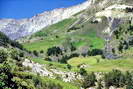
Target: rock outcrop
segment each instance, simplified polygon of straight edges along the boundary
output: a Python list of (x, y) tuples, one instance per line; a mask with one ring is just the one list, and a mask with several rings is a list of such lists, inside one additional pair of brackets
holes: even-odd
[(91, 0), (87, 0), (87, 1), (81, 4), (67, 8), (64, 8), (56, 9), (52, 11), (48, 11), (37, 15), (32, 17), (32, 18), (23, 19), (19, 20), (11, 19), (1, 19), (0, 22), (0, 31), (4, 33), (13, 40), (29, 35), (34, 33), (40, 30), (45, 27), (56, 23), (65, 19), (69, 18), (73, 15), (89, 7), (91, 3)]
[(49, 69), (51, 68), (47, 69), (46, 66), (47, 65), (42, 65), (34, 62), (27, 59), (25, 59), (25, 60), (22, 64), (23, 66), (31, 68), (31, 71), (29, 71), (37, 74), (41, 74), (39, 75), (44, 76), (55, 79), (55, 78), (59, 77), (65, 82), (71, 82), (76, 80), (80, 80), (84, 78), (78, 73), (74, 72), (69, 72), (63, 71), (56, 69)]

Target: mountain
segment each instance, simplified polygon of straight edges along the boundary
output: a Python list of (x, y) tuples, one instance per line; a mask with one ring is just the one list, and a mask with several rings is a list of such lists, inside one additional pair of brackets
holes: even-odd
[(1, 19), (0, 22), (0, 31), (4, 33), (9, 37), (14, 40), (20, 38), (34, 33), (47, 26), (51, 25), (67, 18), (68, 18), (77, 13), (84, 10), (84, 9), (89, 8), (87, 7), (91, 4), (89, 3), (91, 2), (87, 1), (83, 3), (78, 5), (67, 8), (64, 8), (56, 9), (52, 11), (48, 11), (37, 15), (32, 17), (32, 18), (23, 19), (19, 20), (11, 19)]
[[(109, 0), (91, 0), (91, 5), (86, 9), (80, 13), (78, 13), (72, 17), (61, 21), (55, 24), (48, 26), (33, 34), (20, 40), (24, 45), (24, 47), (32, 51), (36, 50), (39, 51), (43, 50), (47, 52), (48, 49), (53, 47), (56, 46), (60, 46), (67, 49), (67, 46), (71, 47), (70, 44), (72, 44), (75, 48), (76, 46), (76, 53), (80, 54), (81, 53), (82, 55), (83, 50), (80, 49), (84, 48), (85, 51), (86, 50), (91, 49), (89, 50), (99, 49), (104, 51), (104, 56), (109, 59), (115, 59), (120, 57), (118, 56), (123, 56), (118, 52), (121, 43), (126, 43), (125, 42), (125, 40), (127, 44), (131, 44), (133, 38), (132, 37), (132, 32), (126, 30), (132, 28), (133, 21), (133, 17), (132, 10), (130, 11), (133, 7), (131, 4), (130, 0), (127, 1), (123, 0), (113, 0), (112, 2)], [(121, 36), (126, 37), (124, 38), (120, 37), (119, 39), (115, 39), (116, 31), (123, 25), (127, 26), (124, 32), (126, 31), (127, 35), (122, 34)], [(114, 51), (115, 49), (116, 54), (112, 53), (112, 49)], [(133, 45), (129, 45), (129, 49), (131, 46)], [(124, 44), (122, 45), (125, 46)]]
[[(0, 42), (7, 44), (7, 46), (1, 45), (0, 50), (0, 74), (1, 72), (0, 79), (1, 77), (0, 84), (0, 88), (3, 89), (7, 88), (16, 89), (132, 89), (133, 87), (133, 4), (132, 0), (91, 0), (89, 3), (89, 8), (88, 6), (83, 10), (71, 16), (51, 25), (46, 26), (41, 28), (36, 32), (27, 35), (27, 31), (24, 37), (14, 41), (11, 40), (7, 36), (2, 33), (0, 35)], [(23, 49), (20, 49), (18, 45), (17, 47), (11, 44), (16, 41), (22, 44)], [(14, 29), (19, 25), (13, 25), (13, 28), (11, 25), (10, 29)], [(20, 35), (23, 34), (23, 30), (20, 30)], [(36, 22), (40, 22), (40, 18), (38, 21), (36, 18)], [(21, 22), (25, 22), (25, 20), (20, 20)], [(11, 31), (7, 29), (9, 33)], [(61, 10), (60, 8), (56, 11)], [(13, 36), (18, 36), (14, 34)]]

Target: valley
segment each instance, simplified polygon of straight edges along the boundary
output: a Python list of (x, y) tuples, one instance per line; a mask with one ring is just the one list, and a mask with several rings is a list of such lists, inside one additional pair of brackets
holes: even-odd
[[(49, 12), (43, 13), (28, 20), (33, 20), (34, 25), (30, 23), (27, 25), (28, 27), (18, 26), (15, 20), (12, 21), (6, 20), (10, 22), (5, 26), (8, 22), (3, 23), (0, 19), (0, 79), (0, 88), (3, 89), (133, 89), (133, 2), (130, 0), (90, 0), (82, 4), (72, 7), (65, 9), (59, 13), (57, 12), (63, 9), (59, 9)], [(59, 14), (57, 17), (49, 17), (44, 19), (46, 13), (53, 13), (54, 15)], [(66, 14), (68, 15), (60, 19), (61, 13)], [(34, 29), (29, 28), (29, 24), (30, 24)], [(55, 21), (48, 23), (53, 20), (56, 19)], [(10, 29), (14, 30), (10, 33)], [(19, 25), (22, 23), (18, 21)], [(77, 8), (81, 8), (78, 11)], [(25, 23), (25, 20), (21, 21)]]

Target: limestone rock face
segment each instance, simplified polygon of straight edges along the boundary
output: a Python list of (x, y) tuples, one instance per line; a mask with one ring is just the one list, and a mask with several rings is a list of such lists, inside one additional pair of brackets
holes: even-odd
[(48, 11), (37, 15), (32, 17), (33, 18), (28, 18), (19, 20), (11, 19), (1, 19), (0, 22), (0, 31), (4, 33), (13, 40), (18, 39), (20, 38), (34, 33), (49, 25), (51, 25), (63, 20), (69, 18), (73, 15), (89, 7), (91, 3), (91, 0), (87, 0), (87, 1), (81, 4), (67, 8), (64, 8), (56, 9), (52, 11)]

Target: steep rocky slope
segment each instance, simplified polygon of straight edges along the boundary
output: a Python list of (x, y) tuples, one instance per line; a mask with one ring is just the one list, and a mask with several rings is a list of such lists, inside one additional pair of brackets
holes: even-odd
[[(39, 51), (41, 50), (48, 51), (46, 50), (55, 46), (60, 46), (65, 48), (64, 45), (66, 43), (70, 43), (74, 46), (75, 46), (77, 50), (75, 51), (79, 51), (80, 54), (81, 52), (81, 50), (80, 50), (82, 47), (88, 50), (88, 48), (91, 49), (100, 49), (106, 51), (104, 56), (105, 56), (109, 59), (114, 59), (119, 57), (113, 56), (112, 52), (113, 48), (117, 48), (116, 51), (118, 51), (118, 47), (115, 47), (118, 41), (120, 41), (120, 39), (116, 41), (114, 37), (114, 32), (119, 28), (120, 24), (123, 24), (128, 21), (131, 22), (130, 25), (132, 25), (133, 23), (133, 15), (132, 11), (128, 11), (133, 8), (132, 3), (129, 3), (130, 0), (127, 2), (124, 1), (126, 0), (111, 0), (113, 1), (107, 0), (91, 0), (91, 3), (90, 8), (89, 8), (82, 12), (77, 16), (72, 16), (77, 18), (72, 18), (66, 19), (60, 22), (47, 27), (34, 34), (33, 34), (25, 39), (25, 38), (20, 41), (23, 42), (24, 42), (24, 47), (32, 51), (36, 50)], [(130, 39), (132, 37), (128, 35), (127, 35)], [(114, 44), (110, 44), (113, 40)], [(128, 26), (130, 24), (125, 24)], [(128, 30), (126, 29), (125, 29), (126, 31)], [(132, 27), (131, 30), (132, 32)]]
[(55, 9), (55, 10), (42, 13), (32, 17), (33, 18), (28, 18), (19, 20), (11, 19), (1, 19), (0, 22), (0, 31), (3, 32), (9, 37), (14, 40), (14, 39), (18, 39), (18, 38), (26, 36), (34, 33), (47, 26), (58, 22), (65, 19), (70, 17), (75, 14), (87, 8), (91, 3), (88, 1), (87, 1), (83, 3), (72, 7), (66, 8)]

